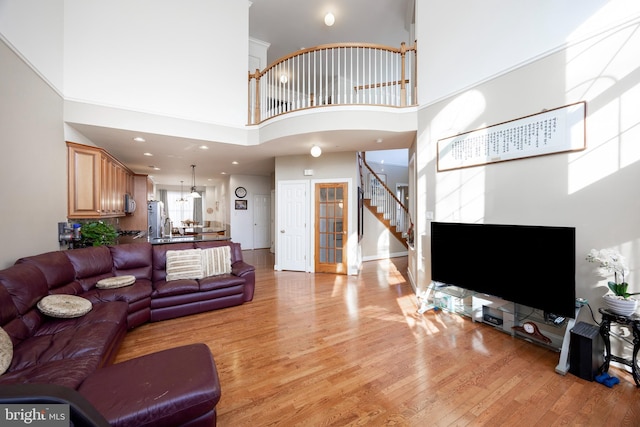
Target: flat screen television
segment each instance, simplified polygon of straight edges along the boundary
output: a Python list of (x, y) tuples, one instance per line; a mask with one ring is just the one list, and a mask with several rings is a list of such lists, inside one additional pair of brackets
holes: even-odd
[(433, 281), (487, 294), (530, 307), (542, 310), (546, 313), (569, 318), (575, 317), (575, 228), (567, 227), (431, 222), (431, 268)]

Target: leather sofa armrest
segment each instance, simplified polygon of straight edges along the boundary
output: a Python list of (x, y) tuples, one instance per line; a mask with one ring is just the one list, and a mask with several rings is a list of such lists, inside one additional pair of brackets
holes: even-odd
[(68, 404), (70, 409), (70, 425), (82, 427), (110, 427), (109, 423), (100, 412), (76, 390), (68, 387), (54, 384), (16, 384), (14, 385), (4, 385), (0, 386), (0, 403), (7, 404)]
[(236, 276), (241, 277), (251, 272), (255, 271), (255, 267), (243, 261), (236, 261), (236, 262), (232, 264), (232, 274)]

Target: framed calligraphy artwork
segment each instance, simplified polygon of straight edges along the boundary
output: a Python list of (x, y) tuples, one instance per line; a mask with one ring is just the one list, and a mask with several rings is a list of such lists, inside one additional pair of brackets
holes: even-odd
[(493, 163), (557, 153), (582, 150), (586, 148), (585, 134), (586, 102), (579, 102), (517, 119), (438, 140), (437, 147), (438, 152), (437, 165), (438, 172)]

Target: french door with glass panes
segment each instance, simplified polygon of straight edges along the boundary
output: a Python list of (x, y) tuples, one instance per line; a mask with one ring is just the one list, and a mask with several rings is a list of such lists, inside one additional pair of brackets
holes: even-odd
[(347, 183), (317, 183), (315, 189), (315, 272), (322, 273), (334, 273), (347, 274), (347, 254), (346, 249), (347, 231)]

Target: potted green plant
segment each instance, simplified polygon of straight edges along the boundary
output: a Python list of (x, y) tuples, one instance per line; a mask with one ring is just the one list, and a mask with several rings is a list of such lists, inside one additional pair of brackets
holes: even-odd
[(81, 242), (83, 246), (97, 246), (114, 244), (118, 235), (117, 231), (112, 225), (99, 221), (93, 221), (82, 224), (81, 229)]
[(605, 304), (609, 310), (615, 313), (625, 315), (631, 315), (636, 311), (638, 304), (638, 300), (629, 297), (640, 294), (640, 292), (632, 293), (628, 293), (628, 285), (625, 278), (629, 271), (624, 257), (619, 253), (613, 250), (609, 249), (598, 250), (592, 249), (587, 256), (587, 261), (598, 263), (600, 267), (600, 272), (603, 277), (610, 276), (612, 272), (614, 276), (614, 281), (608, 281), (607, 285), (609, 289), (614, 295), (608, 294), (602, 296)]

